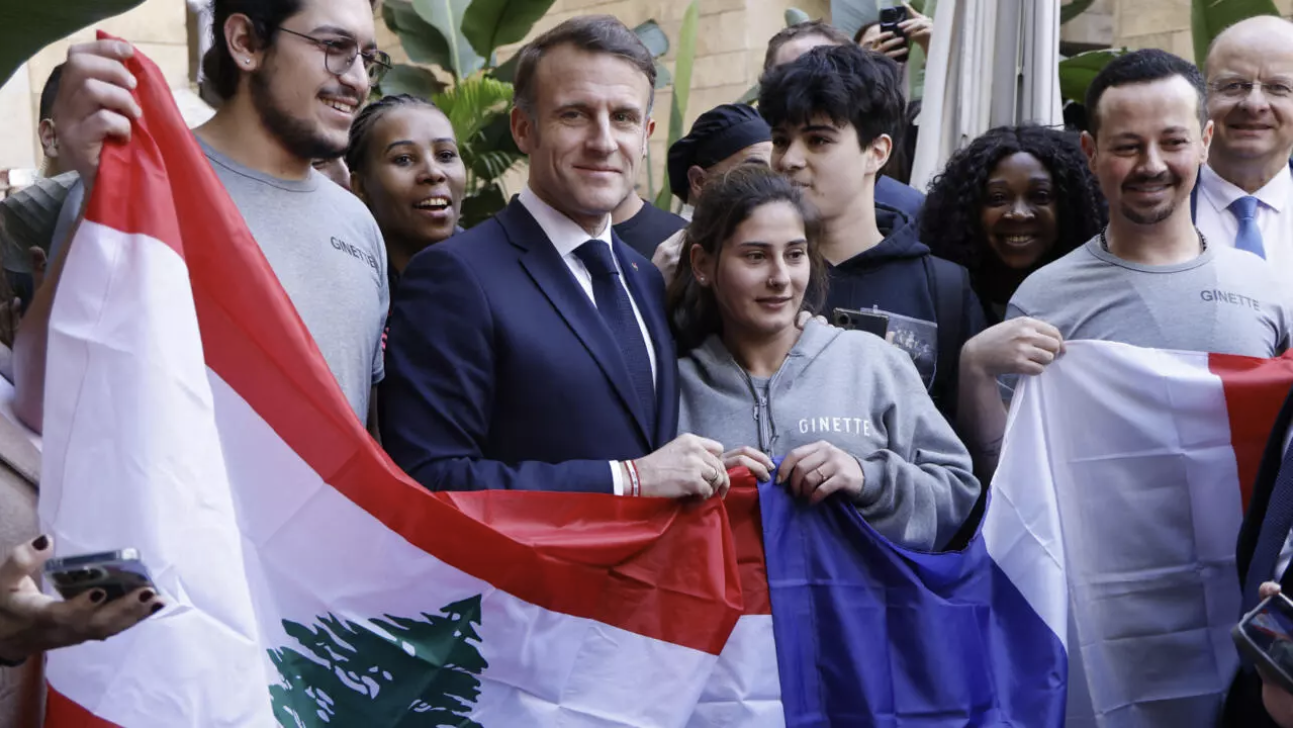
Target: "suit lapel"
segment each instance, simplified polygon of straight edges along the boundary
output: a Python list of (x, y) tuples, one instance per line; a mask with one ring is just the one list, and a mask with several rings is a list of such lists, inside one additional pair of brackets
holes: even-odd
[(653, 442), (646, 429), (647, 425), (632, 385), (629, 373), (616, 342), (591, 301), (539, 225), (515, 198), (497, 217), (514, 245), (523, 251), (520, 257), (521, 264), (603, 371), (627, 410), (631, 413), (646, 444), (651, 447)]

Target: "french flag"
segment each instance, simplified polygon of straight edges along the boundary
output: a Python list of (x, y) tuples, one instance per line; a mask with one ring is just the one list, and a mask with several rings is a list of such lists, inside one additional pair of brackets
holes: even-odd
[[(1007, 477), (994, 487), (983, 530), (965, 551), (924, 555), (897, 548), (876, 534), (847, 503), (799, 506), (780, 487), (758, 488), (749, 475), (736, 476), (728, 498), (703, 503), (525, 491), (430, 494), (403, 474), (365, 433), (241, 218), (179, 115), (158, 69), (139, 52), (128, 64), (140, 83), (134, 93), (144, 113), (127, 144), (106, 146), (94, 191), (69, 253), (50, 324), (41, 518), (65, 556), (134, 546), (171, 605), (118, 637), (49, 653), (47, 726), (573, 726), (1062, 725), (1067, 691), (1068, 570), (1059, 503), (1052, 494)], [(1010, 440), (1005, 454), (1025, 455), (1028, 443)], [(1024, 396), (1044, 395), (1029, 383)]]

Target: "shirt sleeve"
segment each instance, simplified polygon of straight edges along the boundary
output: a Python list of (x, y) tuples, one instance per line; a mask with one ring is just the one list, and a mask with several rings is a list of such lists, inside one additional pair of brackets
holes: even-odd
[(379, 267), (379, 317), (373, 354), (371, 384), (376, 385), (382, 381), (385, 376), (385, 362), (384, 357), (386, 337), (387, 321), (390, 311), (392, 296), (387, 275), (387, 263), (385, 245), (380, 232), (375, 226), (374, 236), (376, 239)]

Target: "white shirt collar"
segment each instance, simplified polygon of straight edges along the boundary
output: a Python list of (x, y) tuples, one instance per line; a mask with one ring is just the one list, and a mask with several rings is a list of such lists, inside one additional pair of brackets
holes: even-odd
[(565, 258), (574, 252), (580, 246), (592, 239), (604, 241), (611, 247), (611, 218), (609, 214), (602, 230), (598, 235), (592, 236), (585, 230), (570, 219), (545, 202), (526, 185), (519, 195), (519, 201), (538, 223), (545, 234), (561, 256)]
[[(1207, 164), (1201, 168), (1201, 177), (1202, 189), (1211, 205), (1218, 211), (1222, 212), (1237, 199), (1249, 195), (1238, 186), (1224, 179)], [(1285, 165), (1272, 179), (1250, 196), (1254, 196), (1269, 209), (1280, 212), (1286, 209), (1291, 200), (1293, 179), (1291, 169)]]

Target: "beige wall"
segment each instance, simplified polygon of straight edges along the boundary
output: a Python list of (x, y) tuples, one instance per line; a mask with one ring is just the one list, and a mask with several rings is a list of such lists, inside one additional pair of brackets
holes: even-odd
[[(1127, 47), (1131, 49), (1156, 48), (1168, 51), (1189, 60), (1195, 59), (1191, 28), (1191, 0), (1110, 0), (1113, 4), (1112, 22), (1114, 47)], [(1293, 0), (1273, 0), (1280, 13), (1291, 20), (1293, 11)]]
[[(185, 0), (147, 0), (138, 8), (50, 45), (39, 52), (0, 89), (0, 108), (6, 112), (0, 119), (0, 170), (15, 168), (33, 168), (39, 165), (41, 158), (36, 132), (40, 93), (51, 70), (65, 59), (69, 45), (94, 39), (97, 28), (132, 42), (160, 67), (173, 88), (186, 88), (189, 80), (189, 58)], [(35, 2), (60, 2), (64, 0), (31, 0)]]

